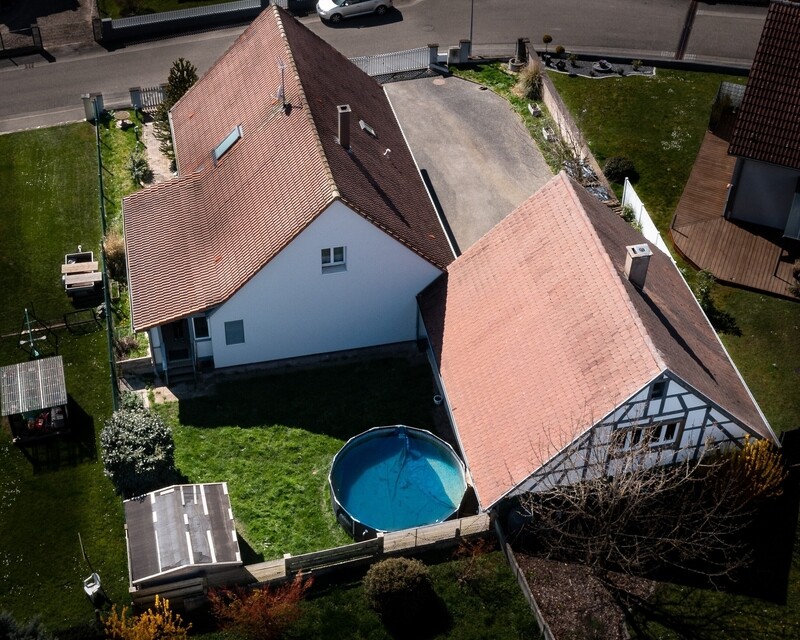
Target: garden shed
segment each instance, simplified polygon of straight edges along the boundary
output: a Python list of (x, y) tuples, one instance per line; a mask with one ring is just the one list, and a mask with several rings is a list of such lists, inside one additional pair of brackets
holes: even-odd
[(126, 539), (131, 589), (139, 589), (200, 576), (242, 565), (241, 556), (226, 482), (199, 484), (173, 485), (124, 502)]
[(6, 366), (0, 367), (0, 406), (2, 410), (2, 416), (8, 418), (14, 443), (33, 442), (69, 432), (69, 424), (67, 418), (67, 398), (62, 356), (54, 356)]

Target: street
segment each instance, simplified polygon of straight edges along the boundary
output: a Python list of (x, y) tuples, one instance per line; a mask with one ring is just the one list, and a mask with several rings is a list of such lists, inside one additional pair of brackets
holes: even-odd
[[(678, 47), (689, 4), (686, 0), (605, 0), (588, 11), (583, 0), (539, 0), (534, 7), (529, 0), (430, 0), (395, 0), (395, 9), (382, 18), (372, 16), (352, 18), (335, 26), (322, 23), (314, 13), (299, 20), (348, 57), (403, 50), (438, 43), (441, 51), (469, 37), (471, 24), (474, 53), (492, 49), (492, 45), (513, 43), (518, 37), (529, 37), (533, 46), (540, 47), (543, 33), (553, 35), (552, 47), (560, 44), (570, 51), (637, 58), (673, 58)], [(163, 84), (173, 61), (181, 56), (193, 62), (201, 74), (229, 47), (245, 27), (241, 26), (134, 44), (109, 51), (97, 45), (75, 51), (53, 52), (51, 61), (40, 55), (0, 60), (0, 133), (82, 119), (81, 94), (102, 91), (107, 106), (126, 104), (129, 87)], [(698, 4), (684, 59), (747, 66), (754, 55), (767, 8), (747, 6)]]

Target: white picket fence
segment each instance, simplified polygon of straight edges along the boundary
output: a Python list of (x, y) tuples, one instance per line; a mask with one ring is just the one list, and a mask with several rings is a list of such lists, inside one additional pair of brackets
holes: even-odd
[(625, 181), (622, 202), (623, 206), (630, 205), (633, 210), (637, 221), (641, 227), (641, 231), (645, 238), (652, 243), (664, 253), (672, 258), (671, 254), (659, 231), (649, 215), (644, 205), (626, 176)]

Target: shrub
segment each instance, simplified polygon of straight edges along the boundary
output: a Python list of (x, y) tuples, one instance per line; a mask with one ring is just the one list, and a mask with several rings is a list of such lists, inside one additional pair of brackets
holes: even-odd
[(141, 408), (118, 410), (107, 419), (100, 435), (100, 441), (105, 473), (111, 480), (117, 493), (125, 497), (140, 495), (173, 483), (177, 476), (174, 460), (174, 442), (171, 429), (165, 425), (159, 416)]
[(627, 156), (612, 156), (607, 159), (603, 167), (603, 171), (607, 179), (613, 182), (619, 183), (623, 183), (626, 176), (631, 182), (635, 182), (639, 177), (632, 161)]
[(145, 408), (144, 403), (140, 395), (131, 391), (124, 391), (120, 397), (120, 404), (122, 409), (133, 410), (144, 410)]
[(633, 70), (638, 71), (641, 67), (643, 64), (642, 60), (637, 59), (633, 59), (631, 63)]
[(516, 88), (518, 93), (525, 98), (535, 100), (540, 100), (542, 95), (542, 71), (541, 64), (537, 58), (533, 57), (529, 61), (527, 65), (519, 72)]
[(231, 630), (235, 634), (249, 640), (274, 640), (281, 637), (302, 614), (299, 604), (312, 583), (311, 579), (304, 579), (299, 573), (291, 583), (275, 587), (264, 586), (247, 591), (240, 588), (213, 590), (209, 594), (212, 612), (224, 627)]
[(740, 498), (745, 501), (757, 501), (779, 497), (783, 491), (783, 484), (788, 475), (781, 454), (772, 443), (764, 439), (753, 439), (748, 434), (745, 438), (744, 446), (740, 449), (736, 449), (730, 454), (727, 481), (734, 481), (741, 485)]
[(108, 232), (103, 242), (107, 269), (110, 277), (115, 280), (123, 282), (127, 281), (126, 260), (126, 256), (124, 238), (120, 232), (113, 230)]
[(554, 50), (555, 54), (558, 55), (563, 55), (565, 52), (565, 48), (561, 45), (557, 45)]
[(577, 54), (573, 53), (569, 53), (568, 59), (572, 67), (578, 67), (577, 62), (578, 58)]
[(549, 34), (544, 34), (542, 38), (542, 42), (546, 45), (546, 52), (548, 51), (549, 45), (552, 41), (553, 39), (551, 35)]
[(52, 635), (48, 633), (37, 618), (35, 618), (25, 623), (20, 623), (15, 620), (10, 613), (3, 610), (0, 614), (0, 639), (6, 640), (52, 640)]
[(105, 632), (105, 637), (116, 640), (149, 640), (159, 638), (168, 638), (172, 640), (187, 640), (191, 624), (185, 626), (180, 615), (176, 614), (171, 610), (167, 599), (162, 599), (156, 594), (154, 607), (137, 616), (127, 616), (128, 608), (124, 606), (119, 614), (115, 606), (104, 622)]
[(364, 592), (371, 607), (380, 614), (392, 618), (399, 617), (424, 607), (426, 602), (431, 599), (433, 591), (431, 578), (427, 566), (419, 560), (400, 557), (386, 559), (371, 566), (363, 580)]
[(126, 166), (134, 183), (141, 185), (152, 182), (154, 177), (153, 171), (150, 167), (147, 159), (140, 149), (136, 149), (130, 155)]

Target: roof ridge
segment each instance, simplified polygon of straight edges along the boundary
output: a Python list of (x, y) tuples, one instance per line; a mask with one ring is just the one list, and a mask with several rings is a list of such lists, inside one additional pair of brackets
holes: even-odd
[(594, 225), (588, 215), (575, 189), (576, 184), (567, 175), (563, 169), (558, 175), (568, 187), (568, 192), (589, 232), (595, 245), (599, 249), (600, 258), (606, 266), (611, 275), (615, 287), (622, 299), (625, 306), (628, 310), (634, 323), (650, 353), (661, 372), (669, 368), (660, 353), (647, 330), (644, 322), (633, 304), (620, 276), (600, 238)]
[[(331, 199), (342, 198), (335, 180), (315, 122), (306, 95), (302, 80), (296, 66), (292, 47), (284, 27), (282, 11), (277, 5), (273, 4), (271, 8), (275, 16), (277, 27), (286, 47), (288, 61), (299, 88), (299, 99), (301, 103), (301, 110), (311, 127), (311, 132), (318, 152), (323, 164), (326, 181), (330, 185)], [(293, 16), (288, 18), (294, 20)]]

